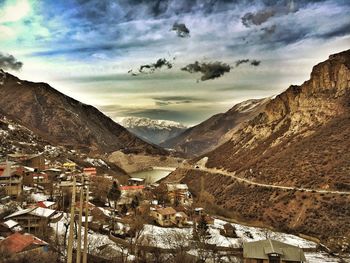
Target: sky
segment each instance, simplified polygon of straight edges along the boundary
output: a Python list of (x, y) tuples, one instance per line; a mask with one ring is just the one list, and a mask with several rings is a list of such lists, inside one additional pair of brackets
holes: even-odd
[[(283, 91), (293, 84), (299, 85), (309, 78), (312, 67), (330, 55), (350, 48), (350, 1), (258, 0), (254, 1), (224, 0), (123, 0), (116, 1), (96, 0), (67, 0), (63, 1), (41, 0), (0, 0), (0, 67), (23, 79), (48, 83), (58, 90), (82, 102), (93, 105), (118, 122), (121, 117), (133, 116), (176, 121), (189, 125), (194, 125), (217, 113), (226, 111), (236, 103), (249, 99), (273, 96)], [(158, 59), (165, 59), (171, 66), (157, 64)], [(149, 65), (140, 71), (141, 65)]]

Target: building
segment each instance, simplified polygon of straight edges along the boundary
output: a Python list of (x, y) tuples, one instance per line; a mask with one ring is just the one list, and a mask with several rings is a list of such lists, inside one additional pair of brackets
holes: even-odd
[(67, 162), (63, 164), (63, 167), (66, 171), (71, 172), (75, 171), (76, 169), (76, 164), (73, 162)]
[(27, 233), (23, 234), (17, 232), (0, 241), (0, 250), (10, 254), (14, 254), (27, 252), (38, 251), (48, 251), (48, 243), (38, 238), (33, 235)]
[(133, 178), (129, 178), (128, 181), (128, 185), (133, 186), (137, 186), (144, 185), (145, 181), (145, 179), (143, 178), (137, 178), (131, 177)]
[(9, 161), (13, 161), (22, 165), (25, 166), (37, 169), (38, 170), (44, 170), (45, 168), (45, 159), (43, 155), (41, 154), (30, 154), (16, 153), (14, 154), (8, 154), (7, 156)]
[(168, 198), (171, 204), (176, 205), (186, 205), (190, 206), (192, 203), (192, 196), (188, 189), (188, 186), (185, 184), (171, 183), (169, 183), (165, 186), (167, 186), (167, 192)]
[(170, 207), (165, 207), (167, 208), (159, 208), (151, 211), (151, 216), (155, 219), (156, 223), (160, 225), (161, 226), (173, 226), (174, 224), (172, 220), (177, 212), (174, 208)]
[(4, 218), (6, 220), (10, 219), (14, 220), (20, 224), (21, 226), (29, 231), (33, 229), (39, 228), (49, 224), (49, 223), (53, 223), (57, 222), (61, 218), (63, 214), (58, 214), (55, 210), (41, 207), (32, 207), (26, 209), (20, 210), (9, 215)]
[(97, 175), (97, 171), (95, 167), (87, 167), (89, 168), (84, 168), (83, 171), (84, 175), (89, 176), (95, 176)]
[(243, 243), (243, 253), (244, 263), (299, 263), (306, 262), (305, 256), (303, 250), (300, 248), (295, 246), (280, 242), (275, 240), (268, 239), (252, 242), (247, 242)]
[(182, 227), (186, 225), (188, 220), (188, 216), (183, 212), (177, 212), (174, 208), (170, 207), (161, 208), (163, 207), (159, 208), (156, 208), (152, 209), (150, 215), (153, 217), (157, 224), (164, 227), (169, 226), (175, 226)]
[(22, 173), (23, 175), (23, 170), (20, 166), (15, 166), (14, 163), (7, 162), (5, 163), (0, 163), (0, 189), (2, 186), (5, 190), (7, 195), (11, 196), (15, 196), (17, 197), (21, 195), (23, 188), (23, 183), (22, 185), (23, 178)]

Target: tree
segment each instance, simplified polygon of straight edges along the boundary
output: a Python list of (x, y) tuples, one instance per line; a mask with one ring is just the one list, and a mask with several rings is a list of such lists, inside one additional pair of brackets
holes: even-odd
[(211, 237), (211, 235), (209, 231), (209, 227), (205, 217), (205, 215), (202, 215), (199, 220), (197, 224), (194, 224), (193, 234), (194, 238), (197, 242), (196, 243), (199, 261), (200, 262), (206, 262), (207, 259), (212, 256), (212, 252), (210, 250), (207, 242)]
[(209, 231), (209, 227), (205, 217), (203, 214), (200, 218), (196, 228), (197, 236), (199, 241), (204, 243), (207, 240), (211, 238), (211, 235)]
[(119, 186), (116, 181), (114, 181), (111, 188), (108, 193), (108, 199), (113, 201), (114, 203), (114, 215), (112, 225), (113, 225), (113, 229), (115, 229), (115, 223), (114, 218), (116, 215), (117, 206), (117, 202), (121, 196), (121, 191)]
[(116, 181), (114, 181), (111, 188), (108, 193), (108, 199), (112, 200), (113, 202), (114, 200), (114, 207), (116, 211), (116, 206), (117, 202), (121, 196), (121, 191), (119, 186)]
[(94, 199), (94, 201), (103, 205), (104, 205), (107, 199), (108, 199), (109, 202), (108, 195), (110, 190), (110, 186), (112, 182), (109, 178), (107, 178), (100, 176), (94, 176), (96, 177), (92, 177), (91, 185), (91, 189), (93, 193)]

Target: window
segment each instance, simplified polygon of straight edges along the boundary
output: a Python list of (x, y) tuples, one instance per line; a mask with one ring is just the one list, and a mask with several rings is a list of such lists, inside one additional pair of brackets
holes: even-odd
[(271, 255), (269, 255), (269, 263), (280, 263), (280, 256), (275, 254)]

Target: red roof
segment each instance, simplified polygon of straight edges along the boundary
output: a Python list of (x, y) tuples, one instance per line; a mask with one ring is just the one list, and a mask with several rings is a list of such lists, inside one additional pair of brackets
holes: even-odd
[(144, 186), (142, 185), (138, 185), (140, 186), (122, 186), (121, 185), (120, 190), (140, 190), (144, 189)]
[(4, 240), (0, 241), (0, 247), (11, 253), (16, 253), (24, 251), (27, 248), (32, 245), (37, 246), (43, 246), (47, 245), (47, 243), (32, 235), (28, 234), (22, 234), (18, 232), (17, 232), (13, 234), (4, 239)]

